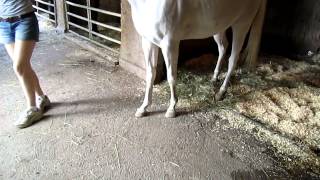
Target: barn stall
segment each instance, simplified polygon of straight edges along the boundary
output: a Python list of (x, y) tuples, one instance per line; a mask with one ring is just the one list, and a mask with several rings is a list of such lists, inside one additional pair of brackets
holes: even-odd
[[(271, 145), (277, 154), (284, 162), (293, 167), (298, 166), (319, 173), (320, 165), (320, 85), (320, 62), (319, 58), (320, 44), (319, 28), (320, 24), (320, 4), (318, 0), (297, 1), (283, 1), (269, 0), (268, 4), (262, 41), (262, 51), (257, 68), (253, 71), (248, 71), (244, 68), (238, 68), (234, 75), (228, 91), (223, 101), (215, 102), (213, 98), (214, 94), (218, 89), (220, 83), (212, 84), (210, 80), (217, 57), (217, 47), (211, 38), (201, 40), (183, 41), (180, 45), (180, 49), (178, 81), (178, 92), (180, 100), (177, 109), (186, 109), (187, 111), (200, 110), (212, 112), (216, 116), (227, 119), (232, 127), (239, 128), (255, 135), (258, 139)], [(141, 41), (132, 24), (130, 8), (127, 1), (122, 1), (121, 7), (119, 1), (65, 1), (57, 0), (57, 12), (64, 12), (66, 16), (65, 22), (62, 16), (58, 14), (58, 26), (66, 29), (70, 32), (90, 41), (107, 49), (120, 52), (120, 66), (144, 79), (145, 75), (144, 59), (141, 48)], [(155, 87), (157, 95), (165, 103), (170, 90), (164, 81)], [(163, 60), (158, 63), (158, 80), (164, 79)], [(226, 75), (223, 73), (219, 77), (220, 81)], [(232, 38), (229, 31), (228, 39)]]
[[(214, 84), (210, 81), (217, 58), (217, 48), (212, 38), (200, 40), (187, 40), (180, 43), (179, 65), (177, 92), (179, 99), (178, 108), (186, 111), (199, 110), (213, 112), (208, 119), (212, 119), (216, 116), (226, 119), (230, 122), (230, 126), (242, 129), (253, 134), (260, 140), (269, 144), (276, 149), (276, 153), (289, 166), (293, 168), (297, 166), (319, 173), (320, 165), (320, 67), (319, 53), (320, 41), (319, 31), (320, 21), (319, 1), (314, 0), (302, 1), (281, 1), (269, 0), (268, 4), (262, 41), (261, 56), (257, 68), (253, 71), (248, 71), (242, 67), (237, 69), (224, 100), (218, 102), (214, 102), (214, 95), (218, 90), (226, 74), (222, 73), (219, 78), (219, 82)], [(132, 23), (129, 3), (122, 1), (122, 26), (124, 30), (122, 34), (122, 43), (120, 57), (120, 65), (144, 79), (145, 71), (144, 59), (140, 45), (141, 39), (136, 33)], [(161, 97), (161, 101), (166, 104), (170, 93), (169, 87), (166, 82), (162, 82), (156, 86), (156, 97)], [(158, 66), (158, 80), (164, 78), (163, 61), (159, 61)], [(228, 39), (232, 38), (229, 30)], [(226, 69), (227, 59), (223, 64)], [(158, 58), (162, 58), (161, 53)]]

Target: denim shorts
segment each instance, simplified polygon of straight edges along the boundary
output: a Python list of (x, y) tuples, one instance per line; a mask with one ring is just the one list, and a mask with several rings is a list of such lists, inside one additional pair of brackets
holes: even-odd
[(17, 40), (30, 40), (39, 41), (39, 27), (37, 18), (34, 13), (32, 15), (21, 19), (15, 22), (0, 22), (0, 43), (3, 44), (9, 44), (13, 43)]

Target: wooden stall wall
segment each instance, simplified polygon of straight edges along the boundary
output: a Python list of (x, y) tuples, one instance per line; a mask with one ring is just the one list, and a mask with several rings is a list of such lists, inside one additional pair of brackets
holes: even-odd
[(320, 0), (268, 0), (268, 7), (265, 21), (264, 32), (262, 42), (262, 51), (268, 52), (270, 53), (288, 56), (296, 58), (301, 59), (307, 58), (315, 54), (320, 53)]

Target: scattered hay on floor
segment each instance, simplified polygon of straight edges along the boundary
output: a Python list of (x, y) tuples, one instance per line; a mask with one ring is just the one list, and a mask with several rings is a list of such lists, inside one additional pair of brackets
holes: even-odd
[[(276, 57), (266, 57), (258, 67), (256, 71), (250, 73), (240, 69), (235, 72), (224, 100), (220, 102), (214, 102), (214, 92), (217, 92), (221, 83), (214, 85), (210, 82), (211, 74), (199, 74), (184, 70), (180, 70), (178, 74), (177, 93), (179, 99), (178, 108), (186, 108), (191, 111), (204, 109), (208, 111), (212, 110), (218, 113), (217, 115), (229, 120), (232, 127), (239, 128), (251, 132), (260, 140), (269, 143), (275, 148), (277, 153), (290, 165), (289, 167), (299, 166), (307, 169), (311, 169), (315, 172), (320, 173), (320, 75), (320, 66), (315, 63), (293, 61), (289, 59)], [(167, 101), (170, 94), (169, 88), (166, 82), (156, 86), (158, 96), (160, 96), (162, 101)], [(224, 81), (225, 73), (222, 73), (219, 78), (220, 82)]]

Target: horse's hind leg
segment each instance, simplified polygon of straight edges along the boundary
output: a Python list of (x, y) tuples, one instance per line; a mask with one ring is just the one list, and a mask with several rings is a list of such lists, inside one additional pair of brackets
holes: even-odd
[(152, 89), (154, 82), (156, 74), (156, 69), (158, 57), (159, 47), (158, 47), (152, 43), (147, 40), (143, 38), (142, 41), (142, 47), (144, 52), (146, 69), (146, 87), (144, 100), (142, 105), (137, 110), (135, 116), (137, 117), (141, 117), (145, 116), (147, 111), (146, 110), (149, 105), (151, 105), (152, 101)]
[(240, 22), (242, 23), (238, 23), (232, 26), (233, 35), (232, 50), (230, 58), (229, 56), (228, 69), (227, 74), (223, 83), (219, 90), (219, 91), (215, 96), (215, 100), (221, 100), (222, 96), (223, 96), (227, 89), (228, 84), (230, 80), (232, 74), (237, 64), (241, 50), (243, 46), (245, 38), (248, 32), (250, 27), (250, 23), (248, 22)]
[(179, 42), (173, 42), (171, 43), (165, 47), (162, 47), (162, 51), (164, 58), (166, 66), (167, 72), (167, 79), (170, 87), (171, 95), (170, 100), (170, 104), (166, 112), (165, 117), (169, 118), (173, 118), (176, 116), (175, 107), (178, 100), (176, 94), (176, 85), (177, 73), (177, 69), (179, 50)]
[(221, 63), (224, 58), (225, 57), (228, 46), (228, 40), (227, 40), (225, 32), (221, 32), (223, 33), (219, 33), (215, 35), (214, 34), (214, 39), (218, 46), (219, 55), (217, 63), (215, 68), (213, 78), (212, 76), (212, 81), (215, 82), (216, 82), (220, 71), (221, 65)]

